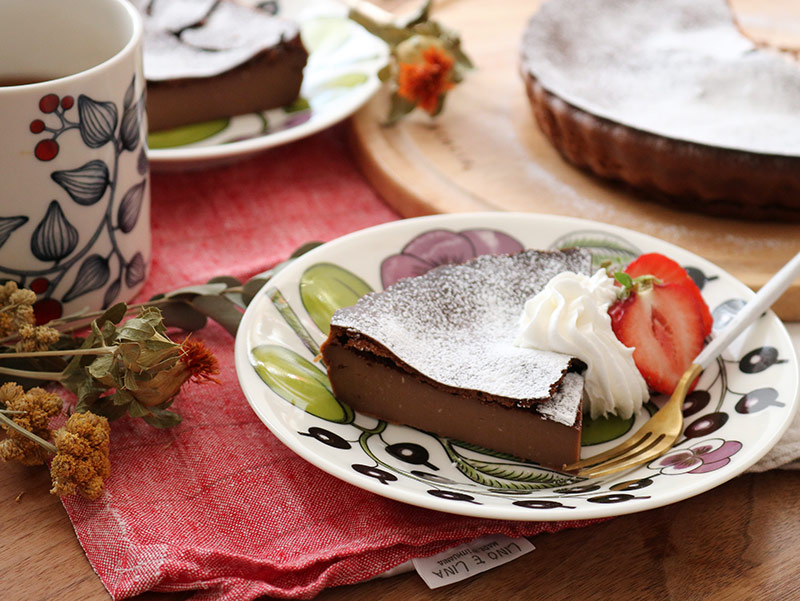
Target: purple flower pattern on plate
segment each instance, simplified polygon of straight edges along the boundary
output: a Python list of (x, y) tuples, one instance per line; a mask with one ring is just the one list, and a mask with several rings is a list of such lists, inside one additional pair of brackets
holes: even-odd
[(665, 475), (673, 475), (687, 473), (697, 474), (710, 472), (721, 468), (730, 463), (730, 457), (737, 453), (742, 447), (742, 443), (738, 441), (714, 438), (697, 443), (686, 449), (675, 449), (648, 465), (648, 468), (656, 470)]
[(489, 229), (474, 229), (457, 232), (441, 229), (426, 231), (408, 242), (399, 254), (389, 256), (381, 263), (381, 280), (385, 288), (404, 278), (418, 276), (437, 266), (453, 263), (460, 263), (481, 255), (515, 253), (525, 249), (518, 240), (500, 231)]

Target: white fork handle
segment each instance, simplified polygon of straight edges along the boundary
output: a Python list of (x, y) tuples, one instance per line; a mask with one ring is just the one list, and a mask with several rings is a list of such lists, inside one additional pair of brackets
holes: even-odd
[(800, 251), (774, 275), (736, 315), (726, 327), (718, 334), (714, 338), (695, 359), (694, 363), (698, 364), (705, 369), (737, 336), (775, 302), (800, 274)]

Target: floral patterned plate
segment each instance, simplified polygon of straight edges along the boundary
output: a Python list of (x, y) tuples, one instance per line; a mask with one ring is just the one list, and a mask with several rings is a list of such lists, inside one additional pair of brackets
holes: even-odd
[(299, 100), (287, 107), (206, 122), (150, 134), (148, 155), (155, 170), (161, 170), (190, 167), (228, 161), (302, 138), (322, 130), (348, 117), (370, 99), (381, 85), (377, 73), (388, 61), (388, 46), (348, 18), (345, 6), (334, 0), (271, 0), (257, 3), (261, 8), (300, 22), (302, 39), (309, 53)]
[[(589, 247), (597, 265), (608, 259), (622, 265), (643, 252), (660, 251), (684, 265), (701, 288), (713, 314), (715, 329), (724, 325), (753, 293), (730, 275), (700, 257), (655, 238), (613, 226), (571, 218), (531, 214), (489, 213), (426, 217), (395, 222), (348, 235), (305, 254), (280, 271), (250, 303), (236, 339), (235, 357), (239, 381), (254, 411), (280, 440), (309, 462), (344, 481), (392, 499), (441, 511), (490, 518), (522, 520), (561, 520), (595, 518), (641, 511), (681, 500), (713, 488), (749, 468), (777, 442), (790, 423), (797, 406), (798, 368), (792, 343), (780, 320), (770, 311), (746, 331), (702, 377), (684, 405), (685, 429), (671, 452), (649, 464), (610, 477), (583, 479), (515, 459), (507, 455), (361, 415), (333, 398), (323, 365), (314, 361), (333, 312), (371, 290), (381, 290), (399, 278), (423, 272), (440, 263), (464, 260), (482, 253), (514, 252), (523, 248)], [(592, 455), (618, 443), (643, 423), (666, 399), (656, 396), (632, 419), (585, 420), (582, 456)]]

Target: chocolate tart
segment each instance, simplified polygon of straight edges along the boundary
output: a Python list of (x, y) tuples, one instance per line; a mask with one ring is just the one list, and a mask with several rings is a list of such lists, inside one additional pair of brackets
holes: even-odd
[(584, 365), (576, 358), (557, 353), (519, 348), (514, 343), (524, 302), (557, 274), (567, 270), (589, 274), (592, 256), (585, 250), (572, 249), (564, 251), (526, 251), (515, 255), (483, 256), (463, 264), (440, 266), (420, 276), (399, 281), (382, 292), (368, 294), (351, 307), (338, 310), (332, 318), (329, 336), (320, 348), (335, 397), (362, 413), (558, 468), (579, 458)]
[(308, 54), (302, 42), (298, 24), (271, 15), (264, 11), (228, 0), (197, 0), (190, 2), (183, 0), (139, 0), (139, 8), (145, 18), (144, 69), (147, 85), (147, 111), (150, 131), (157, 131), (194, 123), (290, 105), (299, 95)]
[(549, 0), (529, 22), (523, 40), (521, 70), (536, 121), (547, 138), (567, 161), (603, 177), (620, 181), (645, 191), (655, 200), (677, 208), (720, 216), (765, 220), (800, 220), (800, 111), (796, 111), (800, 88), (800, 65), (789, 55), (754, 43), (740, 31), (725, 0)]

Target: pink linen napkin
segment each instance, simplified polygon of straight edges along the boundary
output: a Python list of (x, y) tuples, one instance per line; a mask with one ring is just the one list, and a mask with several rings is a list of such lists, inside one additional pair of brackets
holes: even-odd
[[(124, 418), (112, 424), (111, 474), (105, 495), (95, 503), (74, 496), (63, 500), (88, 559), (115, 600), (149, 591), (200, 591), (192, 599), (247, 600), (263, 595), (291, 598), (310, 598), (326, 587), (360, 582), (415, 557), (426, 556), (486, 534), (501, 533), (516, 537), (580, 526), (586, 522), (526, 523), (466, 518), (414, 507), (377, 496), (333, 478), (294, 454), (271, 434), (251, 410), (238, 385), (233, 362), (233, 339), (219, 325), (211, 324), (196, 334), (213, 350), (221, 365), (220, 384), (189, 385), (172, 406), (184, 417), (181, 425), (169, 430), (157, 430), (138, 420)], [(267, 269), (308, 240), (327, 240), (357, 229), (398, 218), (376, 195), (355, 168), (342, 140), (341, 127), (235, 165), (203, 172), (153, 175), (154, 258), (144, 297), (225, 274), (245, 278)]]

